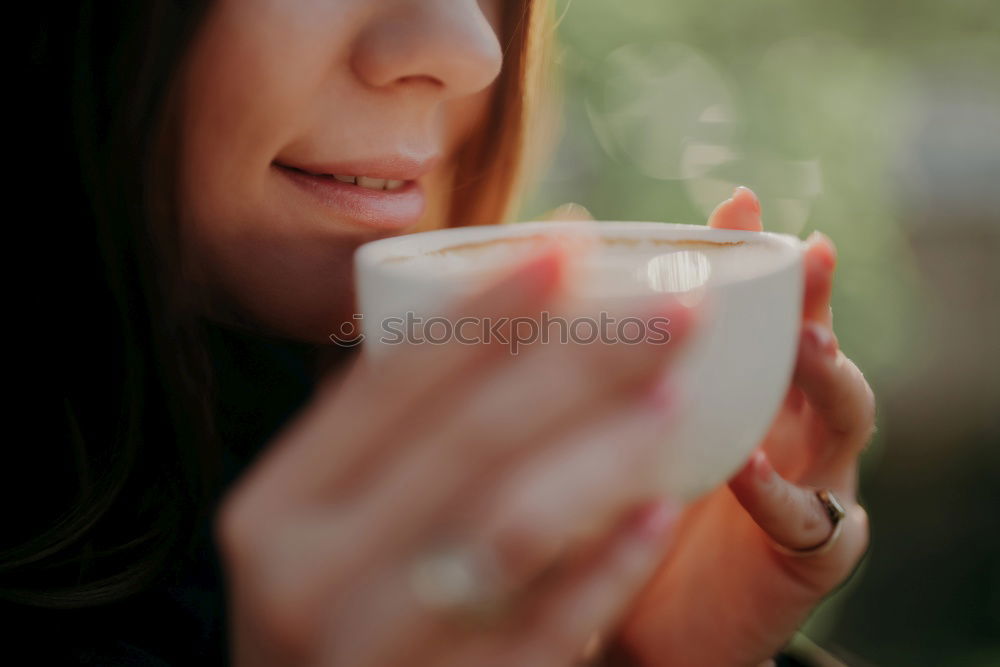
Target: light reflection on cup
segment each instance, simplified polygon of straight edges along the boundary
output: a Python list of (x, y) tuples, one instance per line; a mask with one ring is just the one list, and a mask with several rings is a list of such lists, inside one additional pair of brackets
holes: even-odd
[(638, 277), (644, 278), (652, 289), (661, 292), (685, 292), (705, 286), (711, 275), (711, 264), (707, 256), (702, 252), (687, 250), (681, 250), (656, 256), (648, 261), (645, 266), (637, 271)]

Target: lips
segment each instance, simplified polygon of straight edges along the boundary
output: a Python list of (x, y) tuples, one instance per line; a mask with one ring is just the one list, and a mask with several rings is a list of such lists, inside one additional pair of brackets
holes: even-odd
[(276, 159), (271, 165), (278, 173), (308, 197), (311, 203), (337, 219), (353, 225), (387, 230), (407, 228), (418, 222), (426, 207), (426, 195), (418, 179), (431, 170), (436, 160), (430, 159), (420, 160), (398, 156), (392, 156), (381, 159), (362, 162), (330, 164), (303, 164)]

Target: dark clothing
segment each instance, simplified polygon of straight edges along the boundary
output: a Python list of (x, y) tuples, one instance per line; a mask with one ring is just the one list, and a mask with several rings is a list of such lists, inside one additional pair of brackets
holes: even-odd
[[(209, 519), (200, 526), (193, 556), (176, 561), (157, 587), (124, 602), (97, 608), (44, 612), (16, 609), (15, 627), (28, 627), (32, 636), (16, 636), (32, 647), (30, 653), (10, 664), (62, 664), (158, 666), (163, 665), (220, 665), (228, 663), (224, 582), (213, 540)], [(224, 486), (236, 478), (287, 420), (303, 405), (313, 390), (314, 347), (253, 336), (215, 326), (209, 331), (209, 347), (215, 371), (217, 428), (224, 447)]]

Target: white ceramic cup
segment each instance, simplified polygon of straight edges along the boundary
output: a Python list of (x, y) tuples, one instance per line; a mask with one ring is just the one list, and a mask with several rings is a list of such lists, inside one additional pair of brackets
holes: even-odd
[[(694, 288), (705, 297), (705, 310), (679, 358), (669, 367), (676, 400), (673, 424), (663, 434), (663, 452), (655, 486), (676, 499), (689, 501), (717, 486), (734, 474), (762, 439), (787, 393), (797, 349), (803, 294), (803, 245), (796, 237), (772, 233), (719, 230), (701, 226), (651, 222), (544, 222), (453, 228), (378, 240), (359, 247), (355, 257), (355, 274), (366, 356), (376, 359), (390, 349), (383, 324), (392, 318), (446, 316), (457, 302), (485, 282), (448, 270), (435, 271), (435, 262), (456, 247), (468, 247), (495, 239), (516, 239), (544, 234), (597, 236), (627, 248), (632, 242), (648, 253), (650, 243), (686, 254), (671, 258), (689, 267), (700, 262), (698, 247), (712, 248), (709, 271), (687, 271), (680, 285), (659, 285), (657, 292)], [(764, 248), (764, 259), (757, 257), (753, 267), (727, 267), (725, 247)], [(580, 295), (595, 309), (628, 293), (633, 287), (626, 283), (604, 296), (584, 285)], [(637, 298), (651, 291), (634, 286)]]

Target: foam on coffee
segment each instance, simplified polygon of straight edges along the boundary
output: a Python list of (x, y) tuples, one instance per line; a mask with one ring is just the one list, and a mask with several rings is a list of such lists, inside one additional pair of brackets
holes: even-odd
[[(710, 282), (727, 282), (755, 277), (773, 269), (777, 251), (765, 243), (750, 241), (710, 241), (699, 239), (666, 239), (622, 237), (610, 235), (590, 239), (580, 236), (559, 238), (581, 250), (575, 286), (581, 291), (591, 295), (630, 293), (638, 291), (681, 292), (700, 287)], [(397, 256), (385, 260), (417, 275), (429, 275), (476, 282), (487, 280), (553, 236), (544, 234), (498, 238), (448, 246), (408, 256)]]

